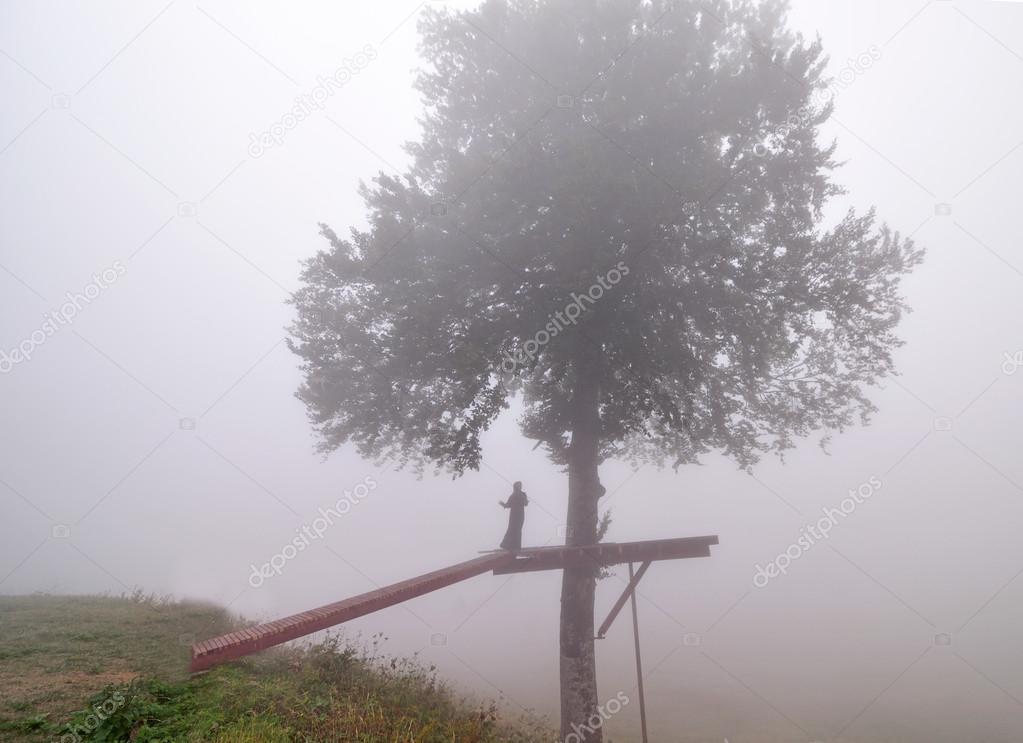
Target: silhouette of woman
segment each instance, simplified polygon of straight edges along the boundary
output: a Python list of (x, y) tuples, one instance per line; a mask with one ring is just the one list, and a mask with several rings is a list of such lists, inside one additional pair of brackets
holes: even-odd
[(528, 497), (522, 489), (522, 483), (518, 481), (513, 484), (513, 491), (507, 501), (498, 501), (501, 506), (510, 510), (508, 527), (500, 548), (508, 550), (517, 550), (521, 549), (522, 530), (524, 522), (524, 509), (528, 502)]

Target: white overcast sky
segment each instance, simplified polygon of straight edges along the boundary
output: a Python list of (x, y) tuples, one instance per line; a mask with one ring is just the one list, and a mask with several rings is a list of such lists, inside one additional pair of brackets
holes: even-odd
[[(256, 619), (303, 610), (468, 558), (499, 541), (505, 516), (495, 503), (520, 478), (531, 496), (526, 543), (556, 541), (566, 502), (566, 479), (519, 437), (511, 414), (488, 435), (484, 468), (457, 481), (380, 470), (346, 450), (321, 461), (295, 390), (301, 378), (283, 341), (300, 262), (323, 247), (318, 221), (342, 230), (364, 218), (357, 183), (404, 167), (403, 142), (417, 136), (416, 17), (430, 2), (181, 2), (67, 3), (2, 1), (0, 11), (0, 350), (14, 349), (96, 274), (120, 262), (125, 273), (0, 381), (0, 593), (149, 591), (214, 600)], [(890, 717), (927, 731), (924, 740), (966, 740), (985, 719), (992, 740), (1019, 738), (1023, 719), (1023, 653), (1017, 631), (1023, 620), (1023, 457), (1023, 252), (1019, 233), (1023, 128), (1023, 5), (982, 1), (795, 0), (790, 22), (808, 35), (821, 34), (837, 75), (850, 59), (876, 46), (881, 58), (840, 93), (828, 134), (839, 141), (840, 180), (848, 189), (833, 211), (876, 205), (883, 220), (929, 249), (927, 260), (904, 286), (913, 311), (902, 325), (901, 377), (872, 394), (881, 409), (872, 427), (837, 435), (828, 455), (808, 440), (783, 464), (766, 460), (751, 478), (715, 456), (678, 474), (605, 465), (614, 541), (713, 533), (722, 538), (711, 559), (657, 564), (644, 581), (642, 604), (652, 725), (684, 709), (690, 725), (714, 739), (741, 739), (742, 725), (803, 739), (866, 732)], [(528, 574), (511, 579), (486, 576), (354, 624), (366, 633), (384, 629), (396, 654), (418, 651), (469, 690), (549, 713), (557, 683), (558, 575)], [(782, 553), (808, 523), (873, 475), (884, 487), (782, 577), (761, 591), (751, 586), (754, 566)], [(265, 562), (323, 507), (370, 474), (380, 486), (316, 544), (258, 590), (248, 587), (249, 565)], [(316, 114), (257, 159), (249, 154), (250, 135), (278, 121), (302, 94), (368, 44), (378, 55)], [(633, 686), (625, 617), (599, 649), (602, 697)], [(622, 586), (620, 575), (599, 584), (598, 615), (613, 601)], [(735, 697), (745, 705), (730, 718), (712, 703)], [(629, 710), (612, 723), (633, 731)], [(952, 648), (933, 644), (943, 632), (953, 636)]]

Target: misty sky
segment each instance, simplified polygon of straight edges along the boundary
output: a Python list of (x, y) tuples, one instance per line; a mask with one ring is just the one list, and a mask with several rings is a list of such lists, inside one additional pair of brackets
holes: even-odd
[[(507, 515), (497, 504), (520, 479), (530, 496), (525, 544), (561, 543), (568, 479), (519, 435), (512, 409), (486, 437), (484, 467), (456, 481), (393, 471), (343, 451), (322, 460), (295, 390), (302, 379), (284, 340), (301, 261), (324, 247), (319, 221), (342, 231), (364, 220), (358, 182), (406, 167), (402, 143), (417, 136), (416, 20), (424, 5), (472, 6), (474, 2), (158, 2), (104, 4), (6, 1), (0, 5), (0, 348), (7, 356), (28, 340), (32, 358), (0, 365), (0, 594), (145, 591), (211, 600), (257, 620), (304, 610), (472, 557), (499, 542)], [(652, 731), (683, 723), (708, 740), (741, 739), (757, 729), (783, 740), (866, 740), (883, 725), (917, 731), (923, 740), (1023, 739), (1023, 642), (1023, 456), (1023, 249), (1019, 237), (1023, 120), (1023, 3), (972, 1), (795, 0), (790, 24), (810, 36), (820, 33), (836, 77), (863, 53), (875, 60), (844, 79), (826, 135), (838, 140), (840, 196), (828, 215), (876, 205), (883, 220), (927, 249), (927, 259), (903, 285), (913, 312), (902, 322), (897, 378), (871, 393), (880, 410), (871, 426), (836, 435), (826, 453), (810, 438), (781, 462), (765, 459), (751, 477), (717, 456), (676, 473), (607, 462), (601, 472), (612, 514), (611, 542), (718, 533), (721, 541), (710, 559), (656, 563), (642, 583), (640, 607)], [(529, 573), (508, 578), (488, 575), (352, 623), (351, 631), (387, 633), (394, 654), (419, 652), (468, 691), (546, 713), (556, 711), (559, 573)], [(368, 476), (378, 487), (259, 589), (250, 586), (251, 565), (267, 562), (302, 526)], [(754, 587), (753, 574), (798, 540), (801, 530), (873, 477), (877, 491), (766, 587)], [(250, 144), (335, 71), (368, 47), (373, 57), (324, 99), (324, 107), (260, 152)], [(597, 648), (601, 699), (635, 686), (626, 615)], [(35, 343), (49, 317), (92, 286), (70, 321)], [(621, 570), (598, 586), (598, 622), (623, 587)], [(614, 733), (634, 734), (634, 708), (607, 724)]]

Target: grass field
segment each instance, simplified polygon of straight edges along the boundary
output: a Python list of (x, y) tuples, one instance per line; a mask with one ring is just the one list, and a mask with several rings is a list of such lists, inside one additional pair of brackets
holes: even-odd
[(216, 606), (167, 601), (137, 595), (119, 598), (38, 596), (0, 597), (0, 740), (20, 743), (94, 741), (172, 741), (266, 743), (341, 741), (524, 743), (551, 739), (550, 731), (519, 721), (502, 721), (493, 706), (459, 699), (429, 669), (409, 660), (387, 659), (377, 652), (379, 637), (358, 648), (332, 637), (317, 646), (274, 650), (191, 678), (186, 671), (192, 639), (219, 634), (243, 623)]

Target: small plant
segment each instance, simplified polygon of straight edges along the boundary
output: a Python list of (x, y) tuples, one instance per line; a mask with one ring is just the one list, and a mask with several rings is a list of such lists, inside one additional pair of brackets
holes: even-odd
[(342, 678), (349, 674), (358, 663), (358, 652), (349, 645), (344, 644), (339, 636), (335, 634), (329, 634), (319, 645), (312, 646), (307, 652), (308, 661), (314, 670), (322, 677), (332, 677)]
[(76, 741), (112, 741), (125, 740), (132, 729), (129, 714), (137, 694), (133, 684), (126, 687), (109, 686), (88, 700), (87, 709), (80, 711), (61, 729), (63, 741), (69, 734)]

